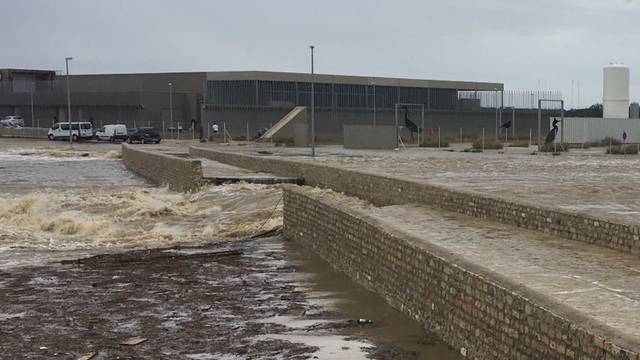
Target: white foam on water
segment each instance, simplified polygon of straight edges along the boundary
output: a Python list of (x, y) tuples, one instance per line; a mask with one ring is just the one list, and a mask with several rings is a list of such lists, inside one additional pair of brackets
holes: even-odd
[(165, 247), (179, 245), (197, 245), (233, 238), (241, 238), (255, 234), (258, 230), (267, 231), (282, 225), (282, 203), (274, 208), (281, 195), (281, 189), (271, 186), (243, 184), (231, 184), (220, 186), (211, 186), (194, 193), (180, 193), (171, 191), (166, 188), (126, 188), (43, 190), (26, 194), (0, 194), (0, 267), (11, 261), (9, 253), (19, 250), (43, 251), (116, 250)]

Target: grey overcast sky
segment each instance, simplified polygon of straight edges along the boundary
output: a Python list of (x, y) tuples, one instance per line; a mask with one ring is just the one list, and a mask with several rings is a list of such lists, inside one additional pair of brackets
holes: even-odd
[(401, 0), (394, 1), (336, 0), (311, 1), (299, 0), (181, 0), (0, 0), (0, 21), (3, 31), (0, 60), (0, 67), (64, 69), (64, 56), (73, 56), (72, 73), (87, 73), (244, 70), (309, 71), (309, 44), (316, 45), (316, 70), (323, 73), (457, 80), (496, 81), (505, 83), (507, 89), (544, 89), (561, 90), (569, 106), (578, 104), (576, 83), (580, 81), (580, 106), (602, 101), (602, 66), (612, 61), (623, 62), (631, 67), (631, 98), (636, 102), (640, 96), (640, 3), (636, 0)]

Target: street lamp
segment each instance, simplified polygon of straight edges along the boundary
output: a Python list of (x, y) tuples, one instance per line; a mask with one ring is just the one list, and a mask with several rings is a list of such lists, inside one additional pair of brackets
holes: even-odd
[(66, 68), (66, 77), (67, 97), (68, 113), (67, 113), (69, 128), (69, 140), (70, 146), (72, 146), (73, 140), (73, 136), (71, 120), (71, 110), (70, 95), (69, 74), (69, 61), (73, 60), (73, 58), (71, 57), (67, 57), (65, 58)]
[(314, 84), (315, 80), (314, 75), (314, 46), (310, 44), (311, 56), (311, 146), (312, 150), (310, 155), (315, 158), (315, 106), (314, 102), (315, 102)]
[[(172, 134), (173, 132), (173, 109), (172, 90), (172, 83), (170, 82), (168, 83), (169, 89), (170, 107), (170, 127)], [(173, 134), (172, 135), (173, 137)]]
[(373, 125), (375, 128), (376, 124), (376, 87), (375, 80), (373, 80), (372, 79), (371, 84), (373, 87)]

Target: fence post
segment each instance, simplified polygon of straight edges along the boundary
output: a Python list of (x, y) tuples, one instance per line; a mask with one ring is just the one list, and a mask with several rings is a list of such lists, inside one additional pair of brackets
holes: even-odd
[(529, 136), (529, 147), (531, 147), (532, 143), (532, 130), (530, 127)]
[(463, 129), (461, 126), (460, 131), (460, 141), (462, 144), (463, 140)]
[(440, 127), (438, 127), (438, 148), (442, 147), (441, 146), (441, 138)]
[(482, 152), (484, 152), (485, 142), (485, 128), (482, 128)]

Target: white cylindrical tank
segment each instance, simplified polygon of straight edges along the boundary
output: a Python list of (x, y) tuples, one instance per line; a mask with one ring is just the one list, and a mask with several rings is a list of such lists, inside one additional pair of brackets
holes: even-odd
[(603, 68), (603, 118), (629, 118), (629, 68), (623, 64), (609, 64)]

